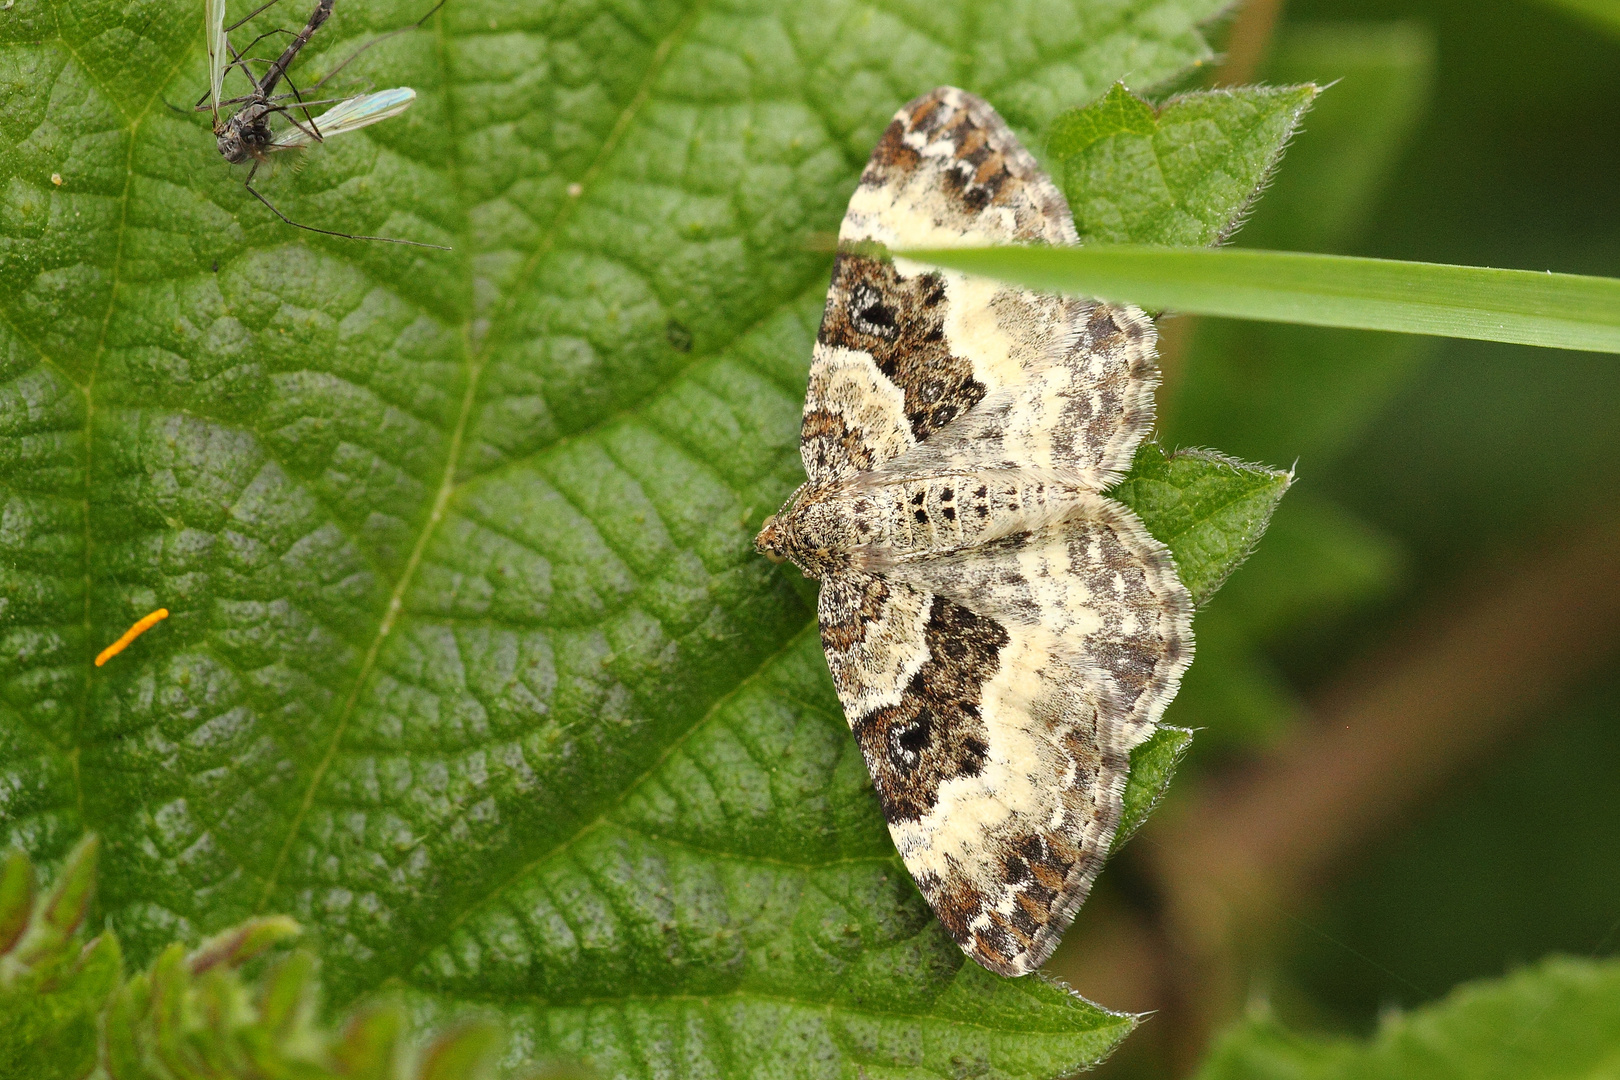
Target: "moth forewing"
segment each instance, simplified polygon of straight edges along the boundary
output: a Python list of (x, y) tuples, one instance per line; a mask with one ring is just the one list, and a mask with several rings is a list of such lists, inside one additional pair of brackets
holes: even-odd
[(314, 119), (290, 128), (277, 135), (271, 145), (272, 149), (293, 149), (308, 146), (315, 142), (356, 130), (401, 114), (409, 108), (417, 95), (411, 87), (399, 87), (341, 101)]

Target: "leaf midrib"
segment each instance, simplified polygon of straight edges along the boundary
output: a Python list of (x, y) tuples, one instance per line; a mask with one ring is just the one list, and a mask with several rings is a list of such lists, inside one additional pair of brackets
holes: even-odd
[[(122, 282), (124, 246), (128, 230), (129, 206), (134, 176), (135, 152), (141, 126), (156, 100), (181, 67), (182, 60), (177, 58), (164, 78), (155, 81), (153, 90), (135, 117), (127, 118), (123, 189), (119, 197), (119, 219), (106, 304), (84, 387), (84, 472), (83, 619), (86, 643), (93, 649), (96, 635), (93, 618), (94, 586), (94, 534), (91, 521), (94, 504), (92, 493), (94, 457), (95, 385)], [(85, 794), (78, 753), (83, 741), (83, 728), (88, 722), (95, 665), (88, 648), (84, 658), (84, 676), (71, 757), (71, 772), (77, 814), (82, 827), (86, 827)], [(123, 117), (121, 104), (98, 79), (66, 38), (57, 19), (58, 40)], [(185, 50), (180, 56), (189, 56), (191, 50)]]
[[(1087, 1000), (1087, 1004), (1097, 1009), (1106, 1022), (1082, 1031), (1002, 1027), (956, 1016), (944, 1018), (936, 1013), (902, 1010), (883, 1010), (821, 1000), (809, 1001), (792, 995), (740, 989), (716, 993), (627, 994), (618, 996), (583, 996), (563, 1004), (549, 1002), (542, 998), (508, 994), (497, 996), (457, 995), (468, 1002), (507, 1006), (514, 1002), (529, 1001), (541, 1008), (587, 1008), (599, 1006), (619, 1006), (633, 1002), (669, 1003), (676, 1002), (703, 1004), (720, 1001), (743, 1000), (778, 1003), (833, 1015), (861, 1018), (907, 1020), (944, 1026), (953, 1030), (968, 1029), (1006, 1036), (1043, 1037), (1064, 1040), (1089, 1040), (1106, 1031), (1133, 1025), (1132, 1014), (1112, 1012)], [(960, 977), (961, 966), (952, 980)], [(1042, 978), (1038, 974), (1026, 978)], [(939, 1072), (941, 1076), (955, 1075)]]
[[(563, 227), (618, 148), (626, 132), (643, 109), (677, 44), (690, 32), (710, 0), (697, 0), (657, 46), (641, 83), (616, 120), (595, 157), (577, 181), (581, 194), (564, 199), (535, 250), (507, 291), (499, 312), (490, 318), (490, 328), (475, 345), (470, 338), (475, 319), (462, 324), (466, 385), (433, 504), (391, 592), (377, 629), (354, 678), (328, 742), (304, 792), (265, 880), (254, 910), (262, 912), (269, 904), (288, 856), (340, 746), (360, 696), (368, 682), (380, 651), (403, 609), (404, 598), (427, 547), (459, 486), (456, 479), (468, 424), (476, 404), (479, 387), (491, 350), (501, 337), (498, 328), (509, 323), (518, 299), (553, 248)], [(438, 51), (446, 85), (449, 81), (449, 66), (442, 49)], [(454, 133), (454, 114), (447, 114), (452, 144), (459, 145)], [(444, 37), (440, 15), (439, 41)], [(467, 912), (451, 923), (457, 926)]]
[(686, 744), (714, 715), (754, 682), (775, 661), (790, 652), (815, 625), (813, 621), (804, 628), (794, 633), (777, 650), (764, 656), (756, 666), (717, 698), (683, 731), (668, 743), (646, 769), (628, 781), (613, 798), (605, 802), (595, 816), (584, 822), (570, 834), (534, 858), (523, 862), (512, 872), (493, 884), (479, 897), (466, 903), (462, 910), (444, 923), (439, 935), (422, 940), (421, 946), (405, 959), (394, 974), (405, 978), (473, 915), (490, 903), (512, 885), (604, 825), (629, 795), (638, 789), (666, 763), (670, 756)]

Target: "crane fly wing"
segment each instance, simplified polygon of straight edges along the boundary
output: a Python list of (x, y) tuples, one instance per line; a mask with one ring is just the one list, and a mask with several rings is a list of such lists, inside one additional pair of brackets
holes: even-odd
[(364, 95), (342, 101), (309, 123), (310, 131), (299, 125), (280, 133), (271, 144), (275, 149), (288, 149), (306, 146), (316, 141), (316, 133), (322, 139), (356, 130), (403, 113), (415, 99), (415, 91), (407, 86)]
[(205, 36), (209, 62), (211, 111), (217, 113), (221, 99), (224, 74), (228, 64), (227, 55), (229, 51), (225, 27), (225, 0), (205, 0)]

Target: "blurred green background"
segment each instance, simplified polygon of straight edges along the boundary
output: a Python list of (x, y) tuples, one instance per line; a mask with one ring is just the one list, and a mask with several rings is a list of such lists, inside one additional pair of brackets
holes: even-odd
[[(1613, 664), (1571, 682), (1554, 707), (1538, 710), (1476, 767), (1462, 770), (1396, 834), (1380, 838), (1345, 869), (1333, 896), (1311, 900), (1309, 919), (1339, 942), (1303, 935), (1286, 963), (1286, 976), (1341, 1023), (1362, 1028), (1387, 1004), (1413, 1005), (1463, 980), (1494, 975), (1551, 951), (1610, 956), (1620, 949), (1620, 672)], [(1290, 5), (1283, 30), (1319, 19), (1417, 19), (1433, 33), (1436, 63), (1429, 108), (1351, 252), (1394, 257), (1620, 276), (1620, 41), (1549, 3), (1374, 3), (1321, 0)], [(1321, 488), (1395, 543), (1408, 561), (1406, 574), (1340, 641), (1349, 648), (1399, 621), (1482, 564), (1535, 559), (1557, 531), (1603, 521), (1620, 486), (1620, 370), (1612, 357), (1448, 340), (1436, 344), (1410, 377), (1400, 381), (1341, 455), (1322, 463)], [(1295, 680), (1329, 677), (1334, 651), (1319, 648), (1310, 659), (1278, 652)]]
[[(1324, 696), (1368, 694), (1401, 662), (1392, 645), (1421, 655), (1428, 626), (1468, 629), (1467, 598), (1530, 576), (1572, 537), (1586, 537), (1612, 559), (1589, 568), (1593, 591), (1612, 590), (1620, 555), (1620, 365), (1614, 356), (1189, 319), (1167, 324), (1162, 436), (1167, 445), (1208, 446), (1276, 466), (1297, 462), (1298, 479), (1254, 558), (1199, 615), (1199, 658), (1166, 721), (1203, 728), (1169, 801), (1198, 811), (1200, 793), (1243, 778), (1298, 741)], [(1620, 276), (1620, 25), (1585, 19), (1554, 2), (1292, 0), (1270, 20), (1250, 10), (1224, 28), (1231, 57), (1253, 51), (1258, 82), (1338, 81), (1322, 95), (1236, 244)], [(1280, 897), (1262, 943), (1241, 958), (1240, 992), (1264, 1000), (1292, 1027), (1366, 1033), (1384, 1010), (1435, 1000), (1461, 981), (1498, 975), (1552, 952), (1604, 957), (1620, 950), (1620, 674), (1611, 622), (1575, 629), (1585, 651), (1550, 665), (1547, 694), (1502, 705), (1514, 718), (1425, 773), (1426, 787), (1401, 795), (1393, 817), (1343, 846), (1319, 881)], [(1195, 1053), (1174, 1031), (1200, 1006), (1172, 986), (1140, 987), (1133, 1003), (1102, 973), (1121, 945), (1101, 940), (1116, 923), (1153, 936), (1165, 903), (1151, 872), (1155, 840), (1152, 826), (1104, 877), (1098, 923), (1056, 958), (1058, 972), (1103, 1001), (1161, 1010), (1104, 1070), (1115, 1075), (1144, 1073)], [(1445, 704), (1415, 696), (1400, 723), (1419, 730)], [(1556, 600), (1535, 618), (1586, 617)], [(1245, 72), (1203, 73), (1203, 86)], [(1161, 101), (1167, 88), (1136, 88)]]

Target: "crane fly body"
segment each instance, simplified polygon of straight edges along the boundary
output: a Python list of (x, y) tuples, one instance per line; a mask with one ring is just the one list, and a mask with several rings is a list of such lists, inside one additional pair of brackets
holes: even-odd
[[(384, 237), (362, 236), (321, 229), (290, 220), (253, 186), (253, 178), (272, 152), (302, 148), (404, 113), (416, 97), (414, 89), (402, 87), (341, 99), (307, 101), (286, 75), (297, 55), (332, 14), (334, 0), (318, 0), (307, 22), (259, 77), (254, 74), (247, 59), (230, 45), (228, 34), (278, 1), (271, 0), (229, 28), (225, 23), (225, 0), (205, 0), (205, 26), (210, 78), (207, 102), (196, 107), (210, 110), (219, 154), (230, 164), (251, 164), (243, 186), (285, 223), (312, 232), (352, 239), (371, 240), (448, 250), (442, 246)], [(232, 67), (239, 69), (252, 85), (246, 96), (224, 98), (224, 77)], [(392, 34), (387, 34), (368, 43), (309, 89), (316, 90), (363, 51)], [(279, 133), (271, 128), (271, 116), (285, 117), (291, 126)], [(310, 115), (310, 105), (332, 105), (319, 116)], [(420, 25), (442, 5), (443, 0), (426, 15), (406, 30)], [(291, 89), (286, 94), (275, 93), (284, 78)], [(238, 106), (227, 115), (225, 107)], [(296, 106), (284, 104), (291, 97)]]

